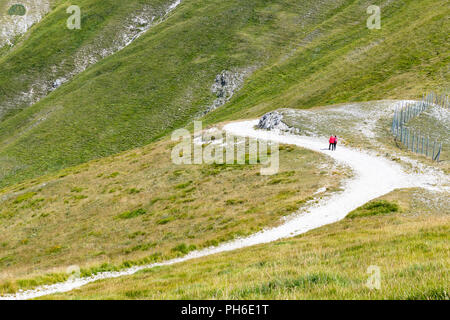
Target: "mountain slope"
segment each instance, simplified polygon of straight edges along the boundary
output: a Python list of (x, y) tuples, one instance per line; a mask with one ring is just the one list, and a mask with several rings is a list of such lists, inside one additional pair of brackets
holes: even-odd
[[(145, 144), (177, 127), (181, 126), (207, 108), (217, 98), (211, 92), (211, 87), (217, 75), (226, 70), (244, 74), (280, 55), (300, 31), (305, 33), (311, 24), (320, 23), (348, 1), (324, 1), (319, 7), (315, 1), (306, 1), (300, 5), (294, 1), (281, 0), (277, 1), (208, 1), (192, 0), (183, 2), (165, 22), (151, 29), (127, 48), (89, 68), (70, 82), (62, 86), (38, 103), (7, 119), (0, 124), (0, 155), (3, 172), (0, 185), (30, 177)], [(55, 27), (65, 21), (66, 15), (52, 13)], [(296, 23), (284, 23), (287, 16)], [(296, 22), (305, 20), (305, 25)]]
[[(43, 18), (43, 13), (49, 11), (50, 4), (46, 2), (27, 1), (23, 3), (28, 9), (26, 16), (11, 16), (3, 17), (3, 28), (14, 30), (17, 24), (31, 24), (41, 18), (42, 20), (37, 24), (23, 37), (14, 38), (14, 45), (8, 45), (12, 40), (4, 42), (4, 55), (0, 60), (0, 119), (18, 112), (39, 100), (58, 87), (100, 60), (123, 48), (134, 39), (160, 20), (170, 8), (173, 1), (169, 0), (128, 1), (124, 2), (83, 0), (77, 3), (81, 10), (81, 30), (71, 30), (67, 28), (67, 21), (70, 15), (65, 10), (72, 4), (68, 1), (53, 1), (55, 8)], [(22, 31), (26, 30), (26, 26), (22, 26)], [(0, 14), (5, 14), (5, 7)]]
[[(447, 90), (450, 79), (450, 58), (449, 25), (450, 4), (446, 1), (425, 0), (421, 1), (357, 1), (316, 28), (307, 37), (298, 39), (297, 46), (285, 57), (273, 65), (258, 72), (233, 101), (208, 117), (210, 122), (256, 116), (277, 108), (308, 108), (313, 106), (334, 104), (343, 102), (381, 100), (389, 98), (400, 99), (410, 98), (417, 99), (425, 92), (432, 90), (440, 92)], [(371, 4), (379, 4), (381, 8), (381, 17), (382, 25), (380, 30), (366, 28), (366, 8)]]
[(208, 123), (258, 115), (283, 106), (296, 108), (348, 100), (365, 100), (377, 98), (419, 97), (425, 89), (442, 89), (448, 81), (448, 22), (445, 18), (449, 8), (447, 1), (439, 0), (413, 1), (378, 1), (382, 9), (382, 30), (368, 30), (366, 26), (368, 1), (295, 1), (291, 0), (211, 1), (187, 0), (180, 5), (165, 22), (151, 29), (134, 43), (118, 53), (101, 61), (50, 94), (47, 98), (0, 123), (0, 186), (149, 143), (202, 114), (218, 97), (210, 91), (217, 76), (225, 69), (247, 79), (242, 88), (227, 104), (206, 116)]
[[(447, 176), (442, 170), (447, 153), (439, 164), (411, 154), (397, 145), (388, 129), (396, 101), (377, 101), (359, 104), (350, 101), (395, 98), (419, 98), (424, 91), (447, 88), (449, 79), (448, 0), (366, 0), (226, 0), (139, 0), (121, 1), (79, 0), (83, 18), (81, 31), (66, 29), (68, 0), (52, 1), (42, 15), (0, 49), (0, 294), (66, 280), (68, 265), (80, 265), (82, 275), (163, 261), (246, 235), (255, 235), (246, 245), (261, 237), (260, 230), (282, 224), (286, 215), (317, 205), (322, 216), (305, 212), (306, 220), (286, 220), (296, 228), (314, 228), (308, 219), (323, 223), (352, 210), (346, 205), (369, 201), (359, 193), (347, 199), (339, 192), (322, 211), (320, 205), (330, 193), (342, 191), (340, 182), (351, 174), (328, 157), (282, 144), (279, 175), (261, 176), (258, 165), (174, 165), (170, 158), (174, 143), (169, 141), (172, 129), (191, 126), (191, 120), (200, 118), (209, 124), (258, 116), (275, 109), (285, 125), (323, 137), (333, 131), (339, 135), (339, 145), (349, 145), (353, 150), (337, 147), (347, 159), (355, 159), (372, 178), (350, 189), (369, 190), (370, 199), (399, 186), (426, 186), (430, 191), (419, 189), (398, 190), (351, 213), (347, 219), (296, 238), (254, 247), (162, 269), (152, 269), (131, 277), (96, 283), (62, 297), (117, 298), (313, 298), (448, 298), (448, 211)], [(368, 265), (381, 266), (387, 291), (368, 291), (364, 286)], [(419, 184), (396, 184), (400, 175), (380, 169), (390, 163), (417, 174)], [(367, 30), (367, 7), (374, 3), (382, 7), (382, 30)], [(434, 124), (442, 115), (429, 113), (412, 121), (410, 125), (426, 129)], [(371, 151), (384, 158), (377, 167), (354, 154)], [(351, 103), (308, 110), (292, 110), (345, 101)], [(438, 139), (446, 138), (444, 121), (436, 129)], [(314, 150), (323, 150), (322, 142), (316, 142)], [(283, 227), (287, 237), (292, 229)], [(255, 123), (248, 122), (251, 131)]]

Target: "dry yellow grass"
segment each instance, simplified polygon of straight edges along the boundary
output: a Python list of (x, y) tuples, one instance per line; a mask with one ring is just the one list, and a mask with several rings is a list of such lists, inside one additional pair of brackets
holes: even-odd
[[(358, 216), (358, 209), (353, 217), (309, 232), (298, 237), (203, 258), (175, 265), (150, 269), (131, 276), (99, 281), (68, 293), (49, 296), (42, 299), (449, 299), (450, 267), (448, 234), (450, 230), (450, 217), (448, 196), (442, 193), (439, 197), (420, 189), (397, 190), (381, 198), (386, 201), (398, 203), (401, 211), (379, 214), (375, 211), (370, 216)], [(379, 266), (381, 274), (381, 288), (377, 290), (366, 287), (368, 276), (367, 270), (370, 265)]]
[(305, 203), (317, 189), (326, 186), (331, 192), (338, 189), (341, 178), (346, 176), (345, 170), (336, 170), (332, 161), (319, 154), (287, 146), (280, 147), (280, 172), (274, 176), (263, 176), (259, 175), (260, 165), (176, 165), (171, 162), (170, 155), (173, 142), (165, 140), (145, 147), (62, 171), (54, 176), (48, 176), (8, 188), (0, 191), (0, 272), (1, 293), (48, 283), (64, 280), (66, 267), (73, 265), (81, 265), (83, 274), (99, 271), (109, 270), (166, 259), (184, 254), (196, 248), (202, 248), (256, 232), (265, 227), (280, 224), (282, 217), (293, 213)]

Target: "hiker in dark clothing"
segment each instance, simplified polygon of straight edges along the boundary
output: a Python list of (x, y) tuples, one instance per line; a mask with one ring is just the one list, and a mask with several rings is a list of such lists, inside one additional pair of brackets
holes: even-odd
[(336, 150), (336, 148), (338, 140), (337, 136), (335, 135), (334, 137), (333, 150)]

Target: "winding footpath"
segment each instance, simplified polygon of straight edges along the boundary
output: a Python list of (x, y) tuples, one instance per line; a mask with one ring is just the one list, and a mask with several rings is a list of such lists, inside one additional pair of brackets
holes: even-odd
[(264, 230), (246, 238), (237, 239), (219, 246), (193, 252), (183, 257), (159, 263), (131, 268), (118, 272), (106, 272), (84, 278), (71, 279), (66, 282), (43, 286), (35, 289), (1, 297), (0, 299), (31, 299), (55, 293), (67, 292), (98, 280), (131, 275), (141, 270), (159, 266), (165, 266), (219, 253), (270, 242), (298, 235), (319, 227), (336, 222), (344, 218), (351, 211), (372, 200), (399, 188), (420, 187), (434, 191), (441, 190), (440, 186), (448, 185), (448, 179), (447, 175), (425, 174), (407, 174), (400, 164), (378, 156), (358, 150), (341, 146), (335, 151), (328, 151), (327, 138), (321, 139), (269, 131), (258, 130), (254, 128), (258, 120), (232, 122), (224, 126), (224, 130), (235, 135), (256, 138), (286, 144), (290, 144), (326, 154), (342, 164), (349, 166), (353, 171), (354, 177), (346, 182), (343, 191), (321, 199), (318, 203), (309, 207), (306, 212), (294, 215), (279, 226), (271, 229)]

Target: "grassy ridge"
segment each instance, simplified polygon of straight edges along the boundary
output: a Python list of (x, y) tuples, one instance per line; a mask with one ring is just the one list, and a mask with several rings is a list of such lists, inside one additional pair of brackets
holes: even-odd
[[(448, 210), (448, 199), (444, 196), (437, 200), (434, 195), (418, 189), (396, 191), (371, 204), (357, 210), (348, 218), (340, 222), (314, 230), (297, 237), (191, 261), (171, 266), (149, 269), (132, 276), (100, 281), (68, 293), (50, 296), (44, 298), (69, 299), (449, 299), (449, 266), (448, 253), (449, 247), (447, 239), (450, 226), (450, 218)], [(367, 270), (371, 265), (378, 266), (381, 274), (381, 290), (371, 290), (365, 286), (369, 277)]]
[[(54, 8), (41, 22), (36, 25), (24, 36), (16, 40), (16, 44), (5, 53), (0, 59), (0, 119), (13, 115), (47, 94), (52, 88), (53, 82), (57, 79), (69, 79), (79, 72), (88, 61), (94, 59), (101, 59), (100, 54), (103, 49), (110, 49), (111, 44), (119, 41), (118, 37), (125, 29), (124, 25), (130, 24), (129, 18), (142, 13), (145, 8), (158, 19), (164, 13), (164, 9), (172, 2), (168, 0), (96, 1), (90, 0), (81, 0), (77, 4), (81, 9), (81, 30), (69, 30), (66, 26), (66, 22), (70, 15), (65, 10), (71, 5), (71, 1), (54, 1)], [(27, 99), (27, 95), (33, 96)]]

